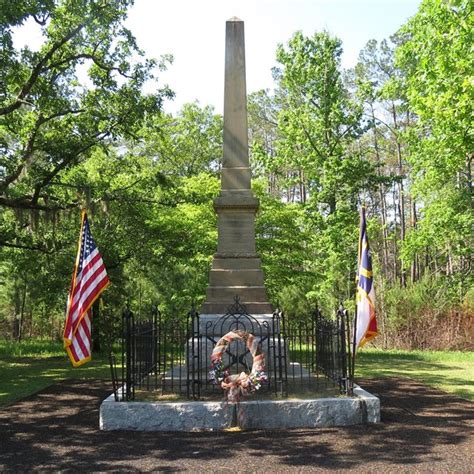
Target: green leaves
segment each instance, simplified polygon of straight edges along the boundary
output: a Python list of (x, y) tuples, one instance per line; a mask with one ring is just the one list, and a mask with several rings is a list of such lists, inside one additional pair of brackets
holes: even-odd
[(418, 13), (399, 31), (404, 40), (397, 51), (397, 61), (406, 74), (406, 91), (411, 109), (418, 117), (417, 128), (409, 135), (410, 153), (409, 160), (413, 168), (413, 192), (423, 203), (423, 220), (410, 239), (410, 252), (418, 242), (418, 248), (429, 245), (453, 256), (465, 255), (473, 245), (471, 240), (474, 218), (472, 207), (472, 153), (474, 140), (472, 125), (474, 89), (471, 78), (474, 65), (472, 52), (473, 26), (472, 5), (468, 2), (439, 2), (424, 0)]
[[(155, 61), (136, 61), (142, 54), (129, 31), (122, 26), (130, 1), (93, 2), (63, 0), (59, 2), (41, 2), (39, 6), (24, 2), (7, 11), (9, 24), (5, 24), (3, 40), (5, 47), (3, 52), (8, 59), (0, 64), (0, 75), (7, 85), (0, 97), (0, 134), (3, 152), (0, 173), (0, 204), (13, 208), (50, 209), (66, 208), (77, 203), (73, 201), (64, 202), (51, 186), (52, 181), (61, 178), (64, 172), (89, 157), (96, 147), (126, 138), (137, 137), (145, 121), (160, 112), (162, 98), (167, 92), (144, 96), (141, 90), (146, 81), (151, 79)], [(44, 42), (38, 52), (14, 51), (11, 42), (11, 28), (31, 17), (41, 24)], [(88, 85), (80, 84), (85, 80), (83, 72), (87, 72)], [(39, 15), (48, 19), (40, 22)]]

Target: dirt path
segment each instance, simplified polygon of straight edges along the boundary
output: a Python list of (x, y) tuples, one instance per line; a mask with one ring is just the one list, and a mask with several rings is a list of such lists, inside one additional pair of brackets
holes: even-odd
[(197, 472), (233, 470), (238, 471), (280, 472), (294, 470), (352, 470), (356, 472), (450, 472), (463, 473), (474, 472), (474, 404), (407, 379), (361, 380), (361, 385), (382, 398), (382, 422), (376, 425), (310, 430), (236, 432), (230, 433), (178, 433), (100, 432), (98, 428), (98, 409), (101, 401), (110, 391), (109, 383), (102, 382), (67, 381), (50, 387), (0, 411), (0, 471), (62, 470), (97, 471), (169, 471), (192, 470)]

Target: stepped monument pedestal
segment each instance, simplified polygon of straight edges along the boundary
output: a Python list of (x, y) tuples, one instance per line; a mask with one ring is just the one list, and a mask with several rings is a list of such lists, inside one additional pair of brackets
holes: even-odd
[(218, 216), (218, 248), (213, 260), (205, 301), (200, 310), (201, 315), (206, 319), (216, 318), (226, 313), (229, 306), (237, 295), (251, 315), (271, 315), (274, 311), (268, 300), (260, 258), (256, 253), (255, 238), (255, 215), (259, 207), (259, 200), (254, 197), (251, 188), (251, 174), (248, 151), (248, 136), (245, 61), (244, 22), (234, 17), (226, 23), (225, 76), (224, 107), (224, 135), (223, 160), (221, 174), (221, 192), (214, 202), (214, 208)]
[[(154, 401), (128, 401), (123, 397), (127, 393), (125, 384), (102, 403), (100, 410), (100, 430), (186, 431), (223, 430), (236, 423), (243, 429), (276, 429), (339, 426), (380, 422), (380, 403), (378, 399), (356, 386), (353, 397), (330, 396), (324, 399), (302, 392), (301, 397), (277, 398), (278, 384), (288, 384), (286, 374), (300, 382), (308, 381), (312, 365), (290, 362), (286, 342), (280, 331), (278, 315), (272, 317), (273, 309), (267, 298), (260, 258), (256, 253), (255, 238), (255, 216), (260, 204), (251, 192), (251, 175), (248, 152), (245, 65), (244, 23), (235, 17), (226, 23), (224, 126), (224, 141), (221, 192), (213, 204), (218, 217), (218, 248), (213, 260), (205, 301), (198, 315), (193, 313), (191, 337), (187, 342), (186, 352), (187, 364), (166, 366), (160, 374), (164, 379), (162, 389), (167, 382), (178, 383), (177, 394), (183, 394), (183, 383), (188, 400), (171, 402), (167, 399)], [(243, 329), (252, 333), (260, 343), (263, 339), (262, 350), (265, 354), (267, 373), (272, 376), (270, 388), (275, 391), (260, 399), (243, 399), (239, 404), (239, 417), (236, 405), (214, 399), (203, 401), (199, 391), (210, 385), (209, 372), (210, 356), (216, 342), (231, 329)], [(234, 341), (221, 360), (236, 373), (251, 366), (253, 359), (246, 346), (239, 348), (243, 341)], [(173, 347), (172, 339), (163, 354), (168, 357), (169, 347)], [(221, 388), (213, 386), (221, 397)], [(128, 354), (122, 360), (130, 363)], [(198, 397), (191, 401), (191, 395)]]

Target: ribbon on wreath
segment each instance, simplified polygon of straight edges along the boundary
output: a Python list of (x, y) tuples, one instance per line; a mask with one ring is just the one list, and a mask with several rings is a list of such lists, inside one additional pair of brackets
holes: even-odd
[[(237, 403), (244, 396), (259, 389), (263, 383), (269, 381), (265, 372), (265, 357), (262, 351), (259, 343), (253, 334), (241, 330), (229, 331), (225, 336), (221, 337), (215, 346), (211, 355), (211, 364), (209, 372), (210, 379), (215, 385), (220, 384), (221, 388), (227, 391), (227, 399), (229, 403)], [(252, 368), (250, 373), (242, 372), (239, 374), (230, 374), (228, 370), (223, 371), (223, 363), (222, 358), (230, 343), (235, 340), (240, 340), (244, 342), (253, 359)]]

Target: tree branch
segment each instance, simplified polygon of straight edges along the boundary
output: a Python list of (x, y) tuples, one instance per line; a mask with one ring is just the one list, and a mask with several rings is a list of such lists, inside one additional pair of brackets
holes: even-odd
[[(68, 165), (80, 155), (94, 146), (97, 142), (92, 140), (90, 143), (83, 147), (73, 154), (63, 160), (51, 171), (42, 179), (40, 183), (36, 184), (35, 188), (34, 193), (31, 199), (32, 204), (36, 205), (42, 188), (48, 185), (53, 178), (63, 169)], [(90, 138), (97, 138), (101, 135), (103, 135), (102, 139), (103, 138), (108, 135), (109, 132), (100, 132), (95, 134)]]
[(116, 70), (119, 74), (127, 79), (134, 79), (134, 77), (129, 75), (122, 71), (119, 67), (109, 66), (103, 62), (99, 60), (99, 58), (93, 54), (89, 53), (81, 53), (76, 55), (68, 57), (58, 62), (50, 64), (50, 68), (58, 68), (63, 65), (79, 59), (89, 59), (93, 61), (98, 67), (105, 71), (109, 73)]
[(316, 153), (319, 157), (320, 159), (324, 160), (324, 156), (322, 154), (319, 150), (308, 131), (307, 130), (302, 120), (297, 117), (301, 125), (301, 127), (303, 131), (311, 146)]
[(76, 202), (64, 205), (48, 206), (49, 205), (38, 204), (37, 202), (33, 202), (29, 196), (25, 196), (18, 198), (12, 199), (0, 196), (0, 206), (2, 206), (17, 209), (29, 209), (47, 211), (56, 211), (70, 209), (78, 206), (78, 203)]
[(49, 250), (44, 247), (41, 246), (16, 244), (2, 240), (0, 240), (0, 247), (16, 248), (21, 249), (28, 250), (39, 251), (46, 254), (51, 254), (55, 253), (55, 250)]
[(0, 184), (0, 192), (4, 193), (8, 186), (18, 179), (25, 166), (30, 165), (33, 160), (29, 159), (32, 157), (34, 149), (34, 143), (39, 130), (42, 125), (56, 118), (71, 114), (76, 114), (84, 112), (84, 109), (79, 109), (75, 110), (72, 109), (63, 111), (44, 118), (41, 113), (39, 114), (32, 133), (28, 141), (23, 157), (23, 162), (16, 168), (14, 172), (7, 176)]
[(36, 81), (48, 62), (58, 50), (68, 42), (82, 30), (87, 23), (82, 23), (72, 30), (62, 39), (54, 43), (49, 51), (45, 55), (36, 65), (33, 69), (28, 79), (21, 89), (15, 101), (5, 107), (0, 108), (0, 115), (5, 115), (19, 108), (22, 104), (24, 100), (28, 95)]
[[(19, 108), (24, 103), (26, 98), (43, 70), (48, 68), (47, 64), (52, 58), (56, 52), (78, 34), (83, 28), (96, 19), (96, 15), (92, 15), (84, 22), (78, 25), (74, 28), (61, 39), (53, 43), (50, 49), (38, 63), (34, 66), (28, 79), (21, 89), (16, 99), (10, 104), (4, 107), (0, 108), (0, 115), (6, 115)], [(104, 4), (98, 8), (98, 12), (97, 15), (100, 15), (102, 10), (107, 7), (107, 2), (104, 2)]]

